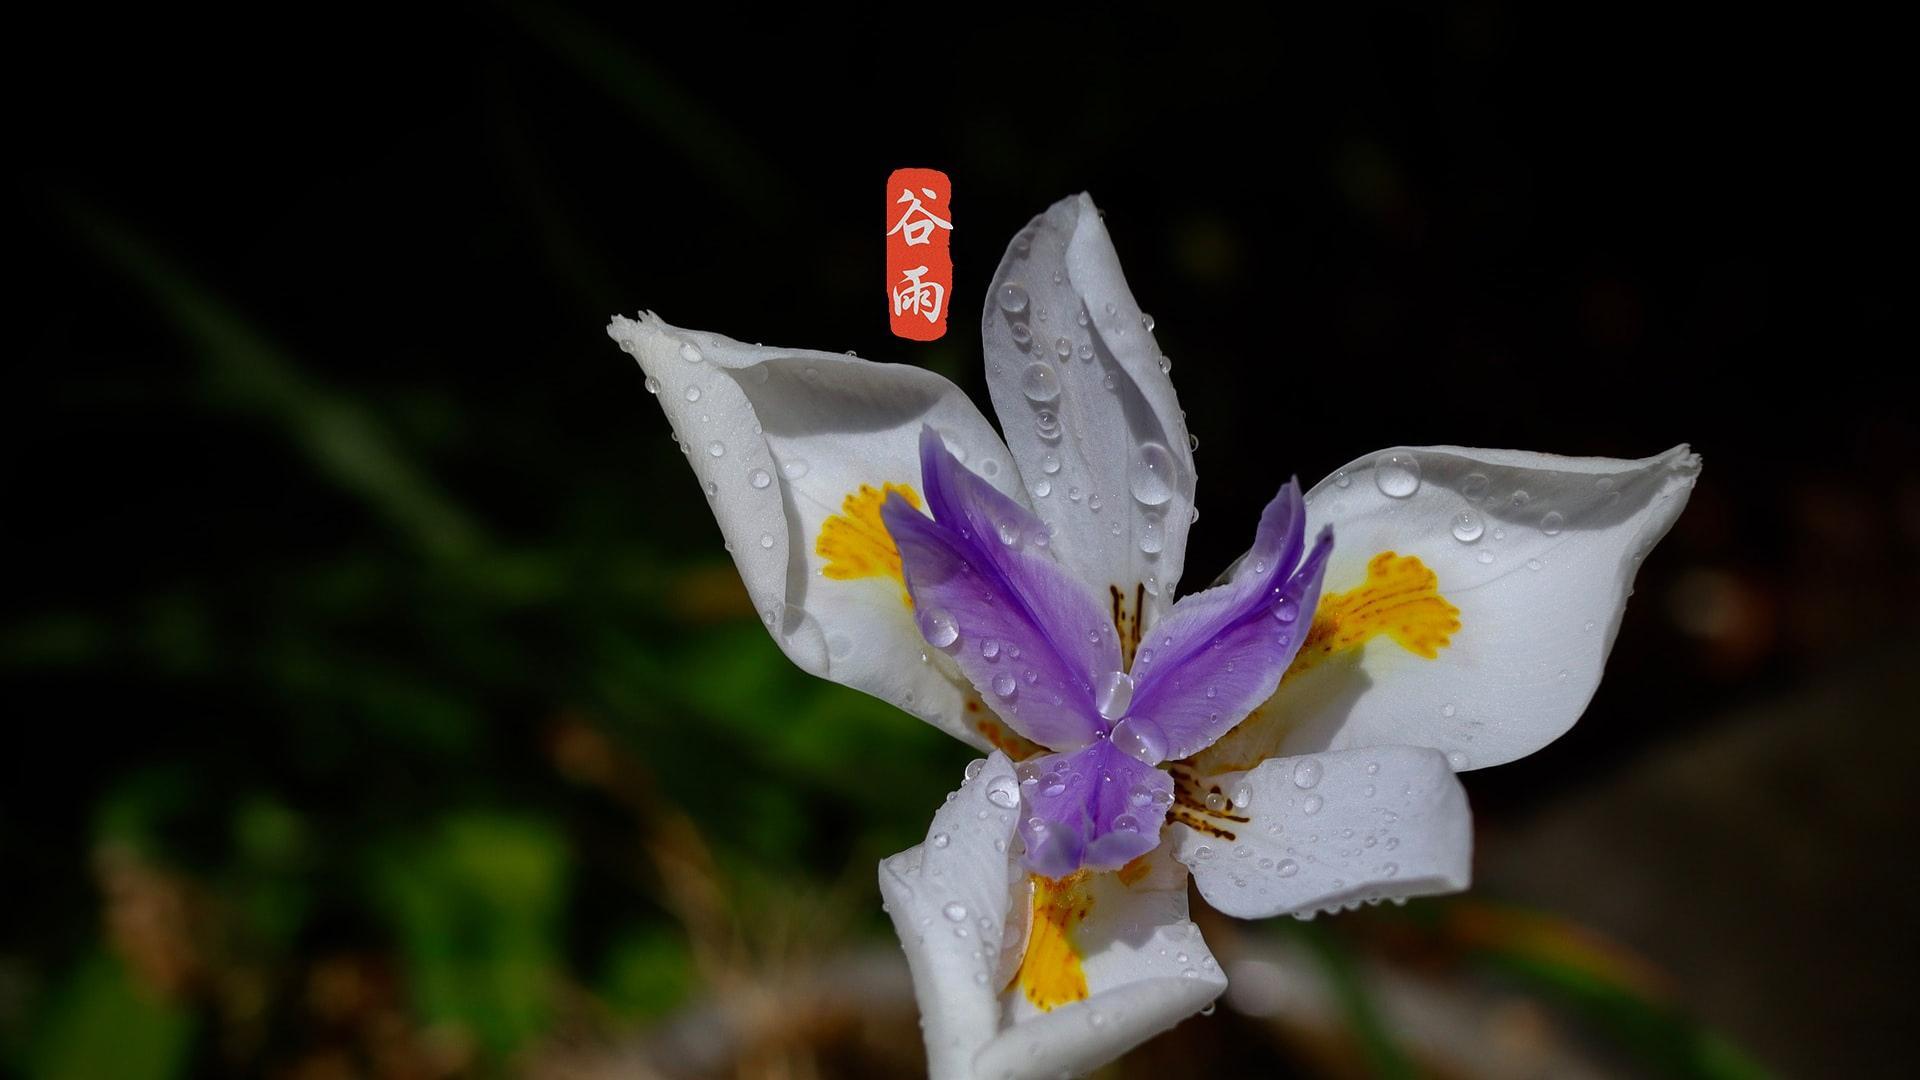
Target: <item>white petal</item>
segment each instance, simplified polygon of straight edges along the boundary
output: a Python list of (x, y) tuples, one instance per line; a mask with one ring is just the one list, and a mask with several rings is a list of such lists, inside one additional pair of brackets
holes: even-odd
[(952, 799), (937, 811), (925, 842), (880, 862), (879, 887), (907, 956), (922, 1017), (930, 1075), (936, 1080), (971, 1077), (974, 1055), (993, 1039), (1000, 1026), (999, 988), (1007, 977), (1000, 952), (1011, 909), (1019, 920), (1026, 903), (1026, 879), (1009, 854), (1019, 809), (1018, 786), (1010, 760), (996, 751)]
[(1110, 586), (1119, 588), (1130, 614), (1144, 585), (1148, 624), (1171, 599), (1182, 568), (1196, 478), (1186, 427), (1160, 352), (1126, 283), (1111, 241), (1090, 198), (1083, 194), (1057, 202), (1017, 236), (1000, 265), (985, 304), (983, 328), (988, 380), (994, 406), (1037, 515), (1057, 530), (1053, 550), (1105, 600)]
[[(803, 669), (890, 701), (983, 750), (990, 748), (965, 711), (971, 692), (952, 670), (932, 659), (904, 601), (904, 585), (888, 576), (841, 580), (824, 577), (815, 545), (825, 519), (841, 512), (843, 500), (863, 485), (902, 483), (921, 489), (918, 441), (922, 423), (933, 425), (969, 467), (1024, 504), (1010, 456), (983, 416), (959, 390), (940, 376), (911, 366), (873, 363), (842, 354), (747, 345), (715, 334), (675, 328), (645, 313), (637, 321), (615, 316), (607, 332), (639, 361), (708, 499), (754, 604), (782, 650)], [(699, 539), (705, 532), (685, 522), (659, 521), (655, 526)]]
[(1040, 1013), (1015, 987), (1008, 998), (1012, 1026), (981, 1050), (975, 1061), (974, 1076), (1036, 1078), (1080, 1074), (1098, 1068), (1204, 1007), (1226, 989), (1226, 979), (1187, 914), (1186, 873), (1163, 846), (1147, 856), (1148, 873), (1127, 886), (1115, 873), (1091, 878), (1092, 901), (1089, 915), (1076, 932), (1089, 991), (1088, 999)]
[(1176, 856), (1191, 869), (1202, 894), (1216, 910), (1240, 918), (1262, 918), (1284, 913), (1305, 913), (1373, 899), (1416, 896), (1463, 890), (1471, 880), (1471, 814), (1462, 788), (1442, 753), (1424, 747), (1386, 746), (1267, 760), (1249, 772), (1219, 775), (1208, 781), (1232, 797), (1231, 813), (1247, 821), (1218, 820), (1232, 835), (1229, 839), (1177, 824), (1170, 827)]
[(1459, 770), (1495, 765), (1529, 754), (1565, 732), (1580, 717), (1597, 686), (1640, 563), (1684, 508), (1700, 468), (1699, 457), (1684, 446), (1638, 461), (1443, 447), (1395, 448), (1357, 461), (1315, 487), (1307, 497), (1309, 530), (1333, 524), (1336, 545), (1325, 576), (1322, 602), (1365, 581), (1369, 559), (1386, 551), (1417, 557), (1436, 574), (1438, 592), (1458, 610), (1459, 627), (1434, 659), (1424, 659), (1383, 635), (1364, 645), (1356, 663), (1337, 658), (1289, 677), (1256, 716), (1210, 750), (1202, 767), (1218, 771), (1278, 753), (1403, 744), (1439, 748)]

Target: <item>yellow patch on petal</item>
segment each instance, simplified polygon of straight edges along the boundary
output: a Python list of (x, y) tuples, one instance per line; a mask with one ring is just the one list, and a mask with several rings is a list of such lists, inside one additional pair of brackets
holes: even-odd
[(1084, 870), (1059, 880), (1033, 875), (1033, 913), (1028, 945), (1016, 979), (1028, 1001), (1043, 1012), (1058, 1006), (1088, 998), (1088, 988), (1079, 948), (1074, 939), (1075, 930), (1091, 911), (1090, 875)]
[(919, 496), (908, 484), (888, 483), (881, 490), (865, 484), (843, 499), (841, 512), (826, 519), (816, 540), (815, 553), (827, 561), (822, 570), (823, 576), (836, 580), (852, 580), (871, 577), (888, 577), (901, 584), (903, 604), (911, 608), (912, 602), (906, 591), (900, 554), (880, 515), (881, 506), (890, 492), (897, 492), (917, 510), (922, 506)]
[(1232, 731), (1179, 767), (1168, 766), (1176, 781), (1173, 819), (1223, 838), (1231, 838), (1233, 817), (1229, 803), (1224, 810), (1210, 810), (1206, 796), (1219, 791), (1206, 777), (1247, 770), (1279, 752), (1294, 718), (1301, 691), (1295, 677), (1325, 664), (1329, 673), (1358, 660), (1357, 650), (1382, 634), (1417, 656), (1432, 661), (1462, 627), (1458, 609), (1440, 593), (1436, 574), (1418, 558), (1384, 551), (1369, 559), (1365, 581), (1349, 591), (1323, 594), (1306, 637), (1275, 694), (1250, 712)]
[(1352, 590), (1322, 596), (1310, 629), (1285, 677), (1291, 678), (1339, 652), (1359, 648), (1376, 636), (1385, 635), (1413, 654), (1431, 660), (1450, 643), (1450, 635), (1460, 630), (1459, 612), (1438, 590), (1437, 575), (1416, 557), (1387, 552), (1377, 554), (1368, 562), (1366, 581)]

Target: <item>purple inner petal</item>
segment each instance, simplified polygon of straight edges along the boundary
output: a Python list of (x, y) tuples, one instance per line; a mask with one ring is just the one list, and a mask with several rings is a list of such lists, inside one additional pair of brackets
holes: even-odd
[(1048, 553), (1046, 529), (1030, 512), (960, 465), (930, 427), (921, 436), (922, 481), (931, 520), (895, 494), (882, 507), (882, 517), (900, 552), (904, 574), (923, 636), (952, 658), (990, 707), (1019, 733), (1054, 750), (1085, 746), (1104, 730), (1093, 696), (1096, 678), (1120, 667), (1117, 634), (1090, 594)]
[(1035, 873), (1059, 878), (1082, 868), (1114, 870), (1157, 847), (1167, 810), (1172, 800), (1173, 781), (1167, 773), (1123, 754), (1104, 738), (1081, 749), (1039, 757), (1020, 764), (1025, 815), (1019, 829), (1026, 846), (1026, 863)]
[(1323, 530), (1303, 560), (1305, 513), (1297, 481), (1289, 481), (1264, 510), (1254, 543), (1229, 582), (1181, 599), (1142, 644), (1134, 666), (1136, 688), (1125, 730), (1116, 734), (1123, 748), (1149, 761), (1184, 758), (1210, 745), (1271, 695), (1310, 628), (1332, 539), (1331, 528)]

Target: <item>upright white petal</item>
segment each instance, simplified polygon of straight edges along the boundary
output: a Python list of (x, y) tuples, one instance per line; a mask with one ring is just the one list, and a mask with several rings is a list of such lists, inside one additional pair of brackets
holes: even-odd
[(991, 399), (1036, 512), (1055, 532), (1054, 551), (1105, 600), (1111, 587), (1120, 590), (1128, 618), (1144, 596), (1148, 624), (1174, 597), (1193, 509), (1195, 474), (1187, 431), (1163, 358), (1124, 279), (1109, 236), (1091, 199), (1084, 193), (1052, 205), (1016, 237), (995, 274), (983, 315), (983, 335)]
[(1360, 459), (1316, 486), (1308, 497), (1309, 529), (1332, 524), (1337, 542), (1324, 579), (1322, 613), (1339, 594), (1368, 582), (1370, 561), (1384, 551), (1415, 557), (1434, 574), (1437, 594), (1456, 609), (1458, 626), (1429, 660), (1385, 635), (1288, 677), (1255, 716), (1201, 757), (1206, 772), (1246, 766), (1271, 754), (1402, 744), (1438, 748), (1459, 770), (1499, 764), (1535, 751), (1572, 727), (1597, 687), (1640, 563), (1683, 509), (1700, 469), (1699, 457), (1683, 446), (1637, 461), (1451, 447), (1395, 448)]
[(1241, 918), (1262, 918), (1285, 913), (1305, 913), (1368, 900), (1418, 896), (1464, 890), (1470, 882), (1472, 840), (1471, 817), (1464, 791), (1440, 751), (1417, 747), (1387, 746), (1266, 760), (1255, 769), (1205, 778), (1206, 787), (1218, 789), (1228, 801), (1217, 814), (1189, 809), (1186, 818), (1207, 822), (1215, 832), (1177, 823), (1169, 827), (1178, 858), (1190, 868), (1203, 895), (1216, 910)]
[[(986, 420), (960, 391), (940, 376), (911, 366), (873, 363), (843, 354), (747, 345), (716, 334), (678, 329), (644, 313), (638, 320), (615, 316), (607, 332), (639, 361), (703, 489), (757, 610), (782, 650), (803, 669), (890, 701), (983, 750), (991, 746), (978, 727), (990, 714), (966, 709), (972, 693), (951, 669), (927, 653), (898, 579), (882, 575), (841, 580), (828, 576), (816, 546), (826, 519), (843, 514), (843, 501), (865, 485), (878, 491), (891, 482), (920, 489), (919, 435), (923, 424), (933, 425), (968, 466), (1016, 499), (1025, 502), (1010, 456)], [(657, 521), (656, 527), (697, 538), (708, 534), (694, 522)]]
[(1001, 958), (1010, 916), (1025, 918), (1026, 878), (1008, 855), (1019, 810), (1018, 785), (1009, 759), (996, 751), (951, 800), (937, 811), (925, 842), (882, 861), (879, 870), (879, 888), (908, 958), (921, 1015), (931, 1080), (960, 1080), (973, 1076), (973, 1056), (997, 1035), (1001, 1009), (998, 991), (1009, 975)]
[(1188, 915), (1186, 873), (1164, 845), (1142, 858), (1143, 876), (1100, 874), (1089, 880), (1090, 911), (1074, 937), (1084, 950), (1083, 964), (1089, 991), (1087, 999), (1040, 1012), (1014, 988), (1008, 998), (1010, 1026), (978, 1053), (973, 1076), (984, 1078), (1015, 1077), (1024, 1080), (1083, 1074), (1107, 1063), (1205, 1007), (1226, 989), (1226, 979)]

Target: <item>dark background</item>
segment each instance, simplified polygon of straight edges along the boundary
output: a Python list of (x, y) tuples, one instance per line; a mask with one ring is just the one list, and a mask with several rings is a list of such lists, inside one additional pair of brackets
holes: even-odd
[[(1017, 9), (977, 32), (905, 7), (866, 27), (821, 14), (785, 28), (740, 13), (697, 28), (628, 7), (90, 15), (18, 28), (11, 49), (16, 356), (0, 434), (9, 509), (0, 662), (12, 738), (0, 820), (7, 932), (0, 940), (0, 1065), (15, 1076), (440, 1076), (624, 1066), (680, 1074), (811, 1076), (919, 1068), (917, 1038), (871, 880), (874, 859), (912, 843), (970, 753), (874, 701), (805, 679), (763, 637), (637, 368), (603, 336), (608, 315), (647, 307), (680, 326), (933, 367), (985, 402), (972, 312), (1008, 238), (1056, 198), (1089, 189), (1170, 357), (1203, 472), (1192, 581), (1226, 565), (1273, 487), (1395, 443), (1450, 443), (1639, 458), (1686, 440), (1706, 458), (1693, 503), (1643, 572), (1604, 686), (1580, 726), (1525, 762), (1467, 776), (1481, 834), (1474, 896), (1311, 925), (1218, 930), (1319, 959), (1334, 990), (1324, 1023), (1235, 998), (1119, 1065), (1118, 1076), (1231, 1062), (1324, 1075), (1437, 1071), (1491, 1076), (1547, 1059), (1650, 1074), (1894, 1073), (1911, 1013), (1914, 619), (1920, 604), (1920, 452), (1907, 328), (1910, 117), (1895, 113), (1887, 27), (1460, 5), (1378, 8), (1332, 22), (1273, 15), (1180, 25), (1111, 16), (1044, 27)], [(955, 313), (947, 339), (926, 347), (887, 336), (878, 216), (885, 174), (915, 164), (954, 178)], [(1408, 972), (1470, 1018), (1496, 1032), (1449, 1061), (1389, 990)], [(719, 1050), (686, 1035), (721, 1016), (740, 1033)], [(817, 977), (847, 989), (844, 1008), (805, 989)]]

